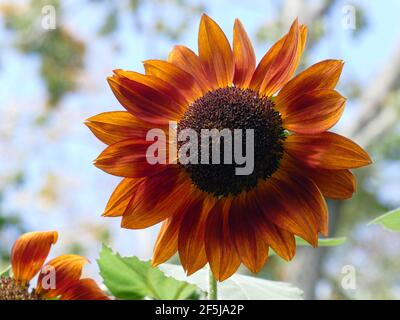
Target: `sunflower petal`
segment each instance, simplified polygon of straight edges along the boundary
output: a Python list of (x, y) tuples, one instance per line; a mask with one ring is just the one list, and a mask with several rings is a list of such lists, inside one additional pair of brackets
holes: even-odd
[(175, 65), (169, 62), (160, 60), (147, 60), (144, 62), (144, 66), (146, 73), (155, 76), (172, 85), (184, 95), (188, 102), (192, 102), (199, 97), (204, 93), (200, 86), (197, 83), (192, 75)]
[(181, 264), (188, 275), (192, 274), (203, 267), (207, 263), (207, 259), (204, 242), (205, 226), (208, 215), (213, 206), (212, 199), (206, 199), (202, 196), (198, 196), (193, 199), (184, 214), (179, 232), (178, 241), (178, 248)]
[(250, 196), (250, 192), (248, 193), (243, 193), (234, 198), (229, 215), (229, 219), (230, 233), (237, 252), (242, 262), (248, 269), (254, 273), (259, 272), (264, 265), (268, 257), (268, 247), (259, 224), (257, 223), (261, 213), (254, 196)]
[(171, 214), (163, 223), (157, 238), (153, 254), (152, 265), (156, 266), (168, 260), (178, 249), (178, 243), (179, 231), (185, 212), (194, 208), (198, 202), (195, 199), (199, 196), (197, 188), (191, 184), (190, 180), (188, 178), (187, 181), (183, 181), (181, 185), (183, 187), (178, 187), (176, 195), (169, 197), (170, 201), (165, 205), (171, 210)]
[(368, 154), (359, 146), (351, 140), (337, 134), (329, 132), (324, 132), (316, 135), (302, 135), (298, 134), (290, 135), (286, 140), (284, 145), (285, 151), (298, 160), (311, 167), (324, 169), (337, 170), (362, 167), (371, 163), (371, 160)]
[(309, 211), (309, 206), (304, 201), (304, 199), (301, 194), (303, 189), (298, 189), (297, 185), (284, 180), (278, 179), (275, 177), (271, 177), (268, 182), (260, 184), (257, 190), (258, 195), (257, 198), (260, 199), (259, 205), (264, 215), (268, 220), (282, 229), (299, 236), (304, 239), (312, 245), (316, 247), (318, 239), (318, 223), (315, 218), (313, 213)]
[[(293, 190), (297, 193), (298, 211), (303, 211), (303, 216), (312, 215), (314, 219), (310, 219), (310, 223), (313, 220), (317, 226), (317, 230), (326, 236), (328, 233), (328, 210), (326, 202), (321, 192), (313, 180), (306, 176), (305, 176), (303, 172), (298, 172), (298, 169), (294, 169), (290, 166), (287, 166), (285, 162), (281, 160), (281, 171), (275, 176), (279, 179), (282, 179), (292, 186)], [(283, 175), (282, 172), (286, 172)]]
[(348, 170), (326, 170), (322, 169), (310, 168), (306, 173), (316, 184), (322, 193), (325, 197), (337, 200), (341, 200), (348, 199), (352, 197), (356, 189), (356, 184), (354, 175)]
[(193, 51), (186, 47), (182, 46), (175, 46), (168, 56), (168, 61), (173, 64), (185, 71), (193, 76), (198, 84), (201, 88), (204, 93), (212, 89), (212, 86), (207, 78), (203, 67), (200, 59)]
[(307, 39), (308, 35), (308, 30), (307, 26), (303, 25), (301, 25), (299, 26), (300, 38), (300, 52), (299, 54), (297, 63), (299, 63), (299, 61), (303, 53), (306, 46)]
[(110, 298), (104, 293), (93, 279), (82, 279), (74, 281), (66, 288), (61, 297), (60, 300), (110, 300)]
[(250, 82), (256, 66), (256, 59), (253, 47), (249, 38), (240, 20), (236, 19), (234, 24), (233, 45), (233, 50), (235, 65), (235, 71), (233, 83), (237, 86), (243, 88), (247, 88)]
[(285, 111), (282, 115), (283, 124), (284, 128), (297, 133), (308, 134), (314, 134), (323, 132), (334, 126), (340, 118), (344, 110), (346, 99), (340, 95), (337, 91), (323, 89), (306, 93), (291, 101), (287, 106)]
[[(84, 257), (77, 255), (71, 255), (63, 255), (53, 259), (44, 265), (40, 274), (39, 275), (36, 290), (37, 293), (48, 298), (53, 298), (61, 295), (64, 291), (70, 284), (72, 282), (80, 279), (82, 272), (83, 266), (89, 261)], [(51, 282), (51, 275), (55, 276), (54, 283)], [(49, 277), (50, 281), (46, 282), (47, 275)]]
[(159, 172), (167, 167), (167, 165), (158, 163), (154, 164), (150, 164), (146, 155), (148, 148), (153, 142), (151, 142), (135, 139), (137, 140), (125, 140), (109, 146), (102, 152), (94, 162), (95, 166), (110, 174), (123, 177), (137, 178), (150, 176)]
[(11, 262), (14, 279), (23, 284), (27, 284), (39, 271), (43, 265), (49, 253), (51, 246), (57, 242), (58, 234), (56, 231), (49, 231), (47, 232), (32, 232), (26, 233), (19, 237), (13, 246), (11, 254)]
[(165, 125), (171, 120), (176, 120), (180, 118), (184, 112), (188, 101), (181, 95), (177, 89), (170, 84), (158, 78), (151, 75), (144, 75), (135, 72), (119, 70), (115, 70), (115, 75), (108, 78), (109, 84), (116, 97), (124, 108), (135, 116), (146, 122), (157, 124)]
[(300, 172), (305, 176), (313, 180), (322, 194), (326, 197), (339, 200), (351, 198), (356, 188), (354, 175), (348, 170), (329, 170), (309, 167), (292, 157), (286, 153), (281, 161), (284, 167), (290, 170)]
[(261, 225), (265, 232), (265, 238), (268, 245), (282, 258), (287, 261), (292, 260), (295, 255), (296, 249), (296, 245), (295, 238), (293, 234), (277, 226), (266, 219), (265, 218)]
[(299, 74), (286, 84), (279, 93), (276, 98), (276, 106), (279, 111), (284, 114), (291, 101), (306, 93), (321, 89), (329, 89), (331, 90), (335, 88), (342, 71), (344, 63), (340, 60), (326, 60), (315, 64)]
[(182, 220), (183, 214), (176, 214), (172, 215), (163, 222), (161, 227), (153, 250), (152, 265), (154, 267), (168, 260), (177, 252), (178, 248), (178, 242), (179, 230)]
[(232, 84), (234, 73), (234, 67), (233, 54), (229, 42), (224, 33), (218, 25), (218, 24), (205, 14), (203, 14), (200, 24), (198, 40), (199, 56), (205, 70), (214, 88), (219, 87), (225, 87)]
[(102, 215), (106, 217), (117, 217), (122, 216), (131, 200), (136, 194), (141, 183), (143, 182), (144, 178), (124, 178), (118, 185), (112, 194), (107, 204), (104, 212)]
[(182, 196), (190, 187), (191, 181), (188, 179), (179, 178), (179, 171), (175, 168), (171, 167), (157, 175), (145, 179), (138, 188), (136, 196), (132, 198), (123, 215), (121, 226), (128, 229), (141, 229), (149, 227), (163, 221), (174, 213), (175, 208), (179, 207), (184, 198)]
[(263, 95), (270, 96), (272, 95), (280, 89), (290, 80), (298, 66), (305, 44), (307, 36), (307, 28), (303, 27), (299, 27), (297, 18), (293, 23), (288, 34), (280, 40), (267, 52), (258, 65), (254, 73), (250, 84), (250, 88), (257, 90)]
[(207, 219), (205, 231), (205, 247), (208, 261), (214, 276), (217, 280), (222, 281), (228, 278), (233, 274), (234, 274), (240, 265), (241, 261), (233, 244), (229, 228), (229, 212), (231, 200), (221, 201), (223, 200), (217, 202), (213, 209), (211, 211)]
[(128, 112), (124, 111), (116, 111), (114, 112), (105, 112), (92, 117), (86, 120), (85, 123), (88, 127), (98, 139), (108, 145), (132, 138), (133, 139), (145, 139), (147, 131), (155, 126), (148, 123), (143, 122)]

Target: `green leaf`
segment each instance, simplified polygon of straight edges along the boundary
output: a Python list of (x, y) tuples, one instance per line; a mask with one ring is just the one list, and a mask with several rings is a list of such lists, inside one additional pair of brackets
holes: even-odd
[[(298, 300), (302, 299), (303, 291), (295, 287), (288, 283), (272, 281), (254, 277), (236, 274), (226, 280), (218, 283), (218, 299), (223, 300), (229, 300), (233, 299), (242, 300), (251, 300), (255, 299), (260, 300)], [(204, 269), (198, 271), (194, 274), (188, 277), (184, 272), (182, 267), (178, 265), (164, 264), (159, 267), (164, 273), (179, 280), (194, 284), (199, 287), (202, 291), (207, 292), (208, 290), (208, 270)]]
[(101, 36), (105, 36), (110, 34), (114, 32), (116, 29), (118, 25), (118, 11), (114, 9), (108, 14), (104, 21), (104, 23), (100, 30), (99, 29), (99, 33)]
[(106, 286), (113, 295), (119, 299), (134, 300), (147, 298), (156, 299), (168, 299), (175, 300), (192, 298), (196, 298), (198, 294), (197, 287), (186, 282), (180, 281), (167, 276), (157, 268), (152, 268), (149, 261), (142, 261), (136, 257), (122, 257), (117, 253), (113, 253), (109, 247), (104, 245), (100, 254), (100, 259), (97, 260), (100, 269), (100, 273)]
[(11, 270), (12, 272), (11, 265), (9, 266), (5, 269), (1, 271), (0, 272), (0, 277), (7, 277), (7, 278), (11, 276)]
[[(346, 237), (339, 237), (337, 238), (326, 238), (318, 239), (318, 247), (328, 247), (337, 246), (341, 245), (346, 242)], [(309, 246), (310, 244), (301, 238), (297, 237), (296, 238), (296, 245), (301, 246)]]
[(379, 224), (383, 226), (385, 228), (391, 231), (400, 232), (400, 208), (397, 209), (389, 212), (385, 214), (378, 217), (369, 223), (369, 225), (374, 224)]

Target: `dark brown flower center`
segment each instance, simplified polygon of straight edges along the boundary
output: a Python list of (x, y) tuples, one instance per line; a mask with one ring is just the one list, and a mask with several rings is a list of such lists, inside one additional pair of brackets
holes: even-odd
[[(283, 155), (283, 143), (285, 135), (280, 114), (275, 110), (273, 101), (267, 97), (262, 97), (256, 92), (250, 89), (242, 89), (235, 87), (226, 87), (209, 92), (191, 104), (178, 124), (178, 134), (184, 129), (192, 129), (199, 135), (198, 164), (181, 164), (187, 172), (196, 186), (202, 190), (218, 197), (237, 194), (245, 190), (249, 190), (256, 186), (260, 179), (267, 179), (278, 169), (280, 161)], [(238, 175), (236, 168), (244, 166), (235, 162), (235, 140), (231, 152), (232, 163), (224, 163), (224, 136), (220, 141), (220, 165), (212, 161), (212, 137), (209, 141), (209, 165), (201, 161), (201, 139), (202, 129), (215, 129), (220, 130), (229, 129), (234, 140), (234, 130), (241, 133), (241, 154), (253, 160), (253, 170), (251, 174), (243, 175)], [(253, 135), (254, 147), (252, 155), (246, 155), (246, 129), (253, 129)], [(187, 142), (178, 142), (179, 149)]]
[(43, 300), (41, 296), (32, 291), (29, 290), (29, 287), (24, 287), (20, 284), (16, 282), (13, 278), (4, 277), (0, 277), (0, 300)]

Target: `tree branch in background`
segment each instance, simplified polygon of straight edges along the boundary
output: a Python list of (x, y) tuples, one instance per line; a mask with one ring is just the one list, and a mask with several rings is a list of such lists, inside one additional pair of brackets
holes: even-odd
[(398, 89), (398, 84), (400, 77), (400, 43), (398, 43), (391, 58), (385, 68), (377, 76), (373, 78), (368, 86), (364, 89), (359, 101), (360, 106), (357, 113), (358, 117), (344, 131), (345, 135), (352, 137), (364, 147), (368, 147), (370, 143), (384, 132), (394, 125), (395, 118), (393, 109), (389, 111), (390, 106), (384, 106), (388, 96), (395, 90)]

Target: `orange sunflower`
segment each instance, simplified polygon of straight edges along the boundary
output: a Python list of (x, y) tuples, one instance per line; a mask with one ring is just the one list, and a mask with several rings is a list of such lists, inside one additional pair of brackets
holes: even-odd
[[(14, 244), (11, 254), (12, 278), (0, 277), (0, 300), (39, 300), (57, 298), (64, 300), (107, 300), (108, 298), (98, 286), (94, 280), (89, 278), (81, 279), (82, 268), (88, 261), (87, 259), (78, 255), (69, 254), (57, 257), (44, 264), (52, 245), (56, 243), (58, 236), (57, 231), (50, 231), (46, 232), (32, 232), (23, 234)], [(39, 273), (36, 288), (29, 292), (29, 283), (37, 273)]]
[[(108, 81), (113, 92), (126, 111), (106, 112), (90, 118), (86, 123), (93, 133), (108, 146), (95, 161), (95, 165), (109, 174), (124, 177), (111, 196), (103, 215), (107, 217), (122, 217), (122, 228), (141, 229), (163, 222), (155, 246), (152, 261), (155, 266), (164, 262), (178, 251), (181, 263), (188, 274), (192, 274), (208, 262), (215, 277), (221, 281), (231, 276), (242, 263), (253, 272), (258, 272), (267, 260), (269, 247), (287, 261), (295, 255), (295, 234), (317, 247), (318, 233), (326, 235), (328, 231), (328, 211), (324, 196), (333, 199), (349, 199), (355, 190), (355, 178), (349, 170), (371, 164), (370, 156), (359, 146), (345, 137), (327, 131), (338, 122), (347, 100), (335, 90), (344, 62), (337, 60), (322, 61), (293, 77), (305, 47), (308, 29), (295, 20), (287, 34), (272, 46), (257, 65), (253, 47), (240, 21), (236, 19), (234, 27), (233, 49), (220, 27), (208, 15), (203, 15), (200, 24), (198, 40), (199, 55), (184, 46), (175, 46), (166, 60), (148, 60), (144, 62), (145, 74), (116, 69)], [(199, 132), (204, 128), (254, 129), (255, 137), (254, 172), (246, 176), (237, 176), (232, 165), (217, 165), (150, 164), (146, 159), (146, 151), (150, 143), (145, 138), (149, 129), (160, 128), (168, 133), (168, 122), (177, 121), (177, 132), (189, 127)]]

